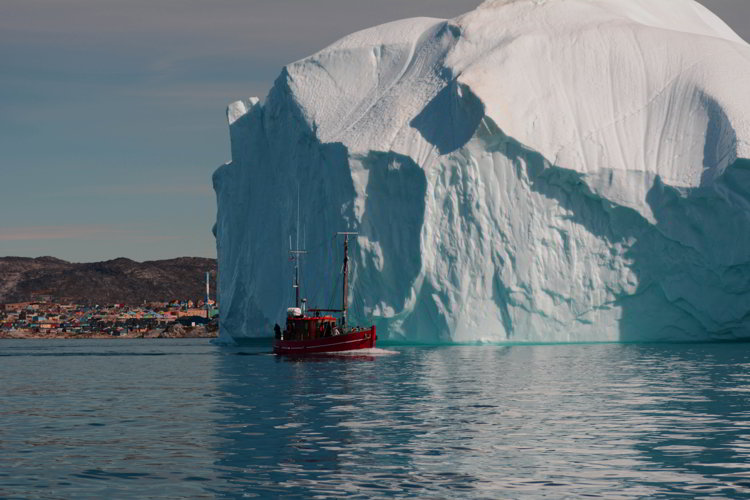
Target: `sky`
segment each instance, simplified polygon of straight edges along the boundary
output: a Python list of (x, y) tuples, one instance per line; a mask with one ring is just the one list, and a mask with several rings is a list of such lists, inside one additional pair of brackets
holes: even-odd
[[(216, 257), (212, 228), (216, 213), (216, 201), (211, 185), (211, 173), (230, 158), (225, 108), (231, 101), (252, 96), (264, 98), (283, 66), (310, 54), (351, 32), (388, 21), (417, 16), (452, 18), (475, 7), (481, 0), (0, 0), (0, 254), (33, 257), (49, 255), (79, 263), (125, 257), (140, 261), (183, 256)], [(701, 2), (729, 23), (745, 40), (750, 40), (750, 0), (706, 0)]]

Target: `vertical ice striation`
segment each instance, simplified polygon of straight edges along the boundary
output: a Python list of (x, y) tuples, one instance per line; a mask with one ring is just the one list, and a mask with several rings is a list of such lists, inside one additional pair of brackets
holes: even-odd
[(269, 336), (292, 299), (287, 235), (295, 233), (298, 188), (309, 253), (303, 275), (311, 305), (329, 305), (339, 265), (332, 263), (331, 235), (340, 230), (359, 231), (353, 259), (352, 290), (354, 321), (375, 321), (383, 337), (421, 341), (601, 341), (718, 339), (750, 337), (750, 150), (750, 47), (719, 19), (693, 0), (494, 0), (454, 20), (410, 18), (355, 33), (313, 55), (285, 67), (263, 104), (256, 99), (234, 102), (228, 109), (232, 160), (213, 174), (219, 209), (216, 224), (223, 337)]

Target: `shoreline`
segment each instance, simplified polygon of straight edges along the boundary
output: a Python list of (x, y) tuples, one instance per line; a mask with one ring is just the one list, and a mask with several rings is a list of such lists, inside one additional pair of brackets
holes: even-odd
[(0, 331), (0, 340), (7, 339), (15, 339), (19, 340), (32, 339), (59, 339), (63, 340), (72, 339), (173, 339), (196, 338), (218, 338), (218, 330), (208, 331), (202, 327), (193, 327), (178, 331), (161, 330), (114, 335), (104, 332), (70, 333), (72, 332), (48, 332), (10, 331)]

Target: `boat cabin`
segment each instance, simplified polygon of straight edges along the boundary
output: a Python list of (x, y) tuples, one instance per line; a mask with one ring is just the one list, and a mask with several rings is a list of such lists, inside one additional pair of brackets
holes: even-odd
[(305, 316), (300, 308), (292, 307), (287, 309), (287, 316), (286, 327), (283, 333), (283, 340), (306, 340), (329, 337), (339, 334), (339, 329), (336, 323), (336, 318), (332, 316)]

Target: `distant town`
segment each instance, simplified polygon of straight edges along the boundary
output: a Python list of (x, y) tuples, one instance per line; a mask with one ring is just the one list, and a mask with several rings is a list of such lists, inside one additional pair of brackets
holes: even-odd
[(195, 302), (175, 300), (168, 302), (146, 302), (138, 306), (120, 304), (98, 305), (87, 305), (71, 303), (60, 303), (50, 298), (40, 297), (35, 301), (0, 304), (0, 338), (108, 338), (112, 337), (149, 338), (216, 337), (218, 330), (218, 306), (213, 300)]

